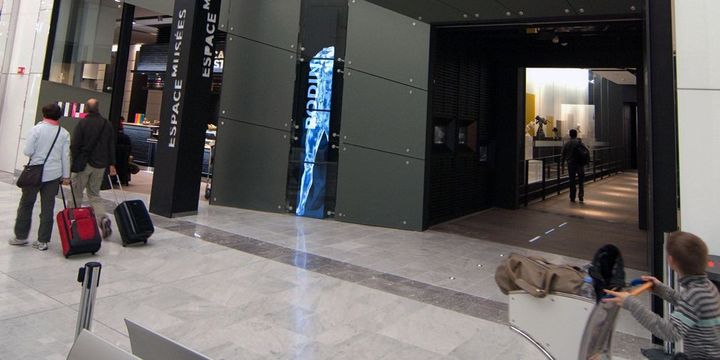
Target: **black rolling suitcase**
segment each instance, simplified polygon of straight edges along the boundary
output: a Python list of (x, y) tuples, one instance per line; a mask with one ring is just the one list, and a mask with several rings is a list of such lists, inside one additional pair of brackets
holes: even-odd
[(114, 211), (114, 215), (116, 222), (122, 241), (123, 246), (136, 243), (147, 243), (148, 239), (154, 232), (154, 227), (147, 208), (142, 200), (127, 200), (121, 184), (119, 184), (121, 192), (125, 201), (119, 203), (116, 194), (115, 196), (117, 205)]

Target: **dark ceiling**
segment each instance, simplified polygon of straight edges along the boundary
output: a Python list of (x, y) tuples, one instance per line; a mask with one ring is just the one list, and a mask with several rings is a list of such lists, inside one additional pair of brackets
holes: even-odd
[(577, 21), (586, 18), (590, 19), (607, 18), (637, 18), (642, 13), (644, 0), (367, 0), (373, 3), (416, 19), (433, 24), (455, 24), (493, 22), (510, 22), (548, 20), (560, 20)]

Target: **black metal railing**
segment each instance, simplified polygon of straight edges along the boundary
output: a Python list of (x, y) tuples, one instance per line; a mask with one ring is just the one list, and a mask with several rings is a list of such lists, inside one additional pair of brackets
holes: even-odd
[[(569, 188), (569, 178), (567, 169), (562, 160), (562, 155), (553, 155), (524, 161), (524, 180), (521, 186), (522, 202), (526, 207), (531, 200), (540, 199), (544, 200), (550, 196), (556, 196), (561, 194), (562, 190)], [(591, 159), (585, 168), (585, 182), (596, 181), (615, 174), (623, 170), (625, 153), (623, 147), (599, 147), (591, 149)]]

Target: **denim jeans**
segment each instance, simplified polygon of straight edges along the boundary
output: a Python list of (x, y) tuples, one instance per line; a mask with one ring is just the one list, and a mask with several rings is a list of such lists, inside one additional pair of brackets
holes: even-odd
[(40, 187), (26, 188), (22, 189), (22, 196), (18, 207), (14, 230), (16, 238), (22, 240), (28, 239), (31, 226), (31, 221), (33, 209), (37, 198), (38, 193), (40, 193), (41, 207), (40, 220), (40, 224), (38, 232), (38, 241), (46, 243), (50, 241), (52, 233), (55, 202), (55, 198), (58, 192), (60, 184), (60, 178), (49, 182), (44, 182)]

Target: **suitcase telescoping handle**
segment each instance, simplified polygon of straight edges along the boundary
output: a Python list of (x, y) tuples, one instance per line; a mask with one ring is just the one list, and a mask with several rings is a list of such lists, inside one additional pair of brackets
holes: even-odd
[[(67, 208), (66, 198), (64, 194), (64, 189), (62, 183), (61, 183), (59, 187), (59, 190), (61, 194), (64, 208), (67, 209), (68, 207)], [(78, 207), (78, 206), (74, 192), (74, 190), (72, 182), (70, 184), (71, 193), (73, 201), (74, 207)]]
[[(120, 203), (117, 194), (113, 185), (112, 179), (111, 175), (107, 175), (109, 183), (109, 184), (114, 196), (115, 200), (116, 206), (119, 206)], [(118, 184), (123, 197), (123, 201), (127, 202), (127, 198), (122, 187), (121, 181), (120, 180), (119, 175), (115, 175), (118, 181)]]

